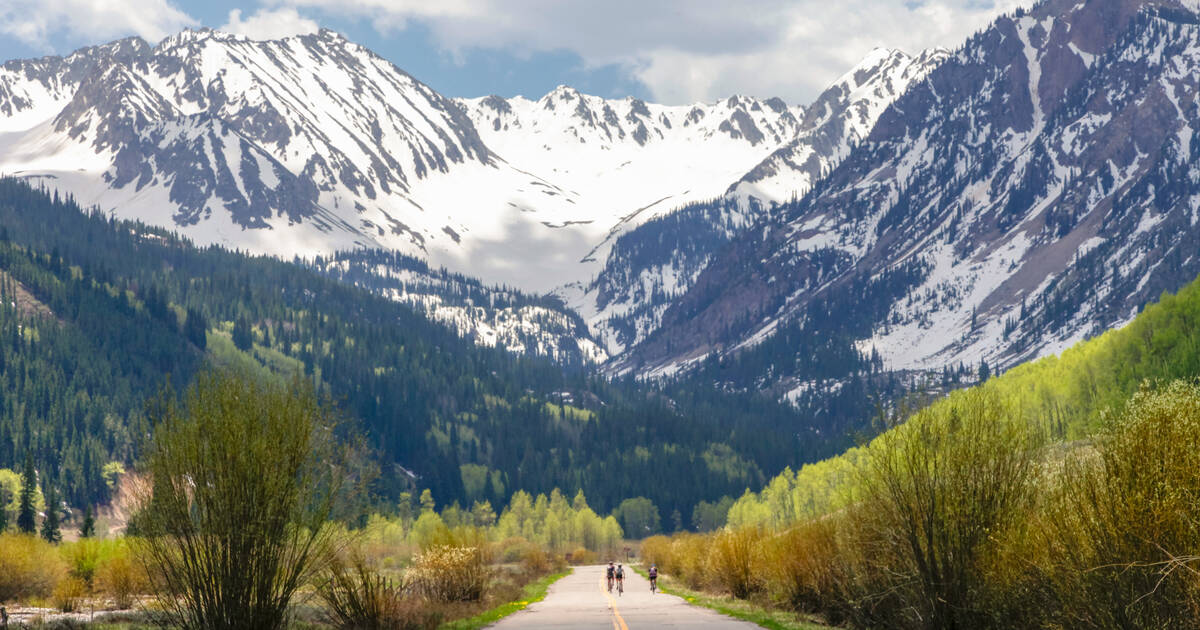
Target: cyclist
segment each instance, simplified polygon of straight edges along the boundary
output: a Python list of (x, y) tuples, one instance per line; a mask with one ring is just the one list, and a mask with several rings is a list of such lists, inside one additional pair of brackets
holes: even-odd
[(648, 575), (650, 583), (652, 593), (656, 591), (657, 586), (658, 570), (656, 564), (652, 564), (648, 571)]
[(618, 564), (616, 570), (615, 576), (617, 584), (618, 590), (618, 595), (623, 594), (623, 583), (625, 576), (624, 570), (621, 564)]
[(610, 561), (607, 567), (606, 572), (607, 587), (609, 592), (613, 591), (612, 590), (616, 572), (613, 561)]

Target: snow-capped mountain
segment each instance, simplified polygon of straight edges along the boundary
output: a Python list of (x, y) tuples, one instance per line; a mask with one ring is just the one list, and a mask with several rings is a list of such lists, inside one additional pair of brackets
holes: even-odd
[(779, 102), (737, 96), (715, 103), (671, 108), (635, 100), (605, 100), (562, 87), (535, 101), (518, 98), (447, 99), (370, 51), (330, 31), (264, 42), (208, 30), (188, 30), (152, 46), (136, 38), (80, 50), (66, 57), (7, 62), (0, 75), (0, 172), (42, 181), (117, 215), (176, 228), (194, 240), (287, 257), (319, 255), (352, 248), (386, 248), (485, 279), (537, 292), (591, 277), (601, 265), (609, 236), (691, 201), (715, 197), (771, 153), (795, 138), (803, 110)]
[[(647, 221), (696, 201), (713, 200), (778, 147), (786, 145), (799, 134), (804, 110), (775, 98), (762, 100), (737, 95), (716, 103), (685, 106), (664, 106), (630, 98), (614, 101), (584, 94), (563, 85), (534, 102), (521, 97), (506, 99), (495, 96), (461, 101), (486, 145), (510, 163), (553, 182), (582, 204), (606, 206), (574, 221), (593, 242), (581, 257), (585, 262), (602, 263), (615, 237)], [(596, 272), (594, 264), (587, 271)]]
[[(67, 56), (8, 62), (0, 70), (0, 173), (26, 178), (62, 191), (120, 217), (173, 228), (201, 244), (212, 243), (291, 259), (359, 249), (392, 251), (534, 294), (592, 277), (602, 267), (614, 236), (691, 201), (716, 197), (771, 153), (796, 137), (804, 111), (778, 101), (737, 96), (714, 103), (672, 108), (631, 99), (605, 100), (562, 87), (533, 102), (520, 97), (449, 100), (369, 51), (331, 32), (261, 42), (209, 30), (187, 30), (152, 46), (137, 37), (83, 49)], [(455, 312), (429, 292), (394, 294), (462, 328), (466, 320), (482, 342), (497, 336), (508, 348), (539, 347), (554, 355), (559, 343), (531, 342), (528, 332), (505, 334), (521, 316), (567, 346), (582, 344), (581, 355), (597, 360), (606, 353), (589, 349), (589, 335), (543, 313)], [(407, 286), (443, 286), (435, 281)]]
[(642, 341), (656, 329), (665, 310), (688, 290), (719, 249), (770, 211), (775, 204), (803, 197), (817, 179), (837, 165), (870, 131), (887, 106), (946, 59), (949, 53), (939, 48), (914, 57), (897, 50), (877, 49), (823, 92), (815, 102), (799, 113), (796, 121), (788, 120), (795, 137), (746, 170), (717, 196), (710, 195), (673, 212), (649, 218), (631, 231), (614, 234), (601, 270), (591, 282), (564, 287), (562, 294), (587, 320), (590, 328), (614, 355)]
[(386, 250), (353, 250), (302, 262), (312, 269), (346, 283), (361, 287), (410, 306), (483, 346), (498, 347), (517, 354), (530, 354), (549, 358), (562, 365), (600, 364), (608, 359), (607, 353), (592, 339), (582, 319), (554, 297), (528, 295), (514, 289), (488, 286), (476, 279), (433, 268), (421, 260)]
[(768, 345), (756, 355), (790, 357), (759, 374), (763, 383), (783, 383), (800, 358), (795, 347), (814, 339), (844, 338), (892, 369), (936, 369), (961, 363), (1001, 366), (1057, 351), (1074, 341), (1127, 322), (1144, 303), (1195, 278), (1200, 271), (1200, 146), (1194, 139), (1200, 127), (1200, 17), (1194, 4), (1167, 0), (1046, 0), (1032, 9), (1001, 18), (966, 43), (883, 112), (869, 137), (803, 199), (776, 208), (762, 223), (738, 236), (707, 266), (689, 291), (665, 310), (661, 328), (618, 361), (618, 369), (667, 372), (714, 353), (729, 357)]
[(807, 108), (801, 122), (802, 132), (792, 141), (774, 152), (743, 177), (731, 188), (730, 193), (739, 198), (753, 197), (762, 200), (780, 202), (802, 197), (810, 190), (814, 182), (822, 177), (845, 158), (853, 148), (869, 135), (883, 111), (908, 89), (913, 82), (921, 80), (949, 56), (947, 49), (936, 48), (925, 51), (914, 57), (901, 51), (880, 48), (871, 52), (865, 59), (825, 90), (814, 103)]

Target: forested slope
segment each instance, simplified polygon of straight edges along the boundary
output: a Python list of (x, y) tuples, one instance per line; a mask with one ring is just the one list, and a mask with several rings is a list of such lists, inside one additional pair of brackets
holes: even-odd
[(386, 499), (414, 486), (431, 489), (440, 502), (487, 500), (502, 504), (513, 491), (584, 490), (598, 509), (608, 510), (625, 497), (644, 495), (656, 501), (666, 521), (675, 509), (689, 515), (696, 502), (761, 486), (767, 472), (830, 455), (843, 447), (842, 438), (787, 406), (759, 396), (722, 393), (685, 384), (650, 387), (602, 379), (585, 370), (480, 347), (402, 305), (336, 281), (298, 265), (214, 248), (199, 249), (163, 231), (80, 211), (76, 205), (10, 179), (0, 181), (0, 269), (4, 274), (5, 307), (0, 310), (0, 467), (12, 467), (31, 451), (45, 479), (63, 486), (72, 505), (107, 498), (100, 470), (107, 460), (137, 463), (139, 439), (147, 433), (143, 402), (168, 379), (181, 386), (208, 362), (241, 364), (285, 374), (299, 369), (317, 380), (349, 416), (359, 421), (382, 466), (379, 494)]

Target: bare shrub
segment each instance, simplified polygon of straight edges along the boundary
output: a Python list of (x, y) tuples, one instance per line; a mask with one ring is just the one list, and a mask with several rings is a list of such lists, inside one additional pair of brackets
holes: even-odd
[(661, 570), (665, 570), (672, 565), (672, 560), (670, 556), (672, 540), (668, 536), (656, 535), (644, 539), (641, 544), (639, 554), (643, 562), (648, 565), (653, 564), (658, 565)]
[(669, 555), (669, 565), (660, 565), (660, 569), (672, 575), (681, 580), (691, 588), (698, 589), (706, 587), (709, 579), (708, 570), (708, 554), (713, 535), (689, 534), (679, 535), (672, 543)]
[(577, 547), (570, 555), (570, 563), (574, 565), (587, 565), (596, 564), (598, 560), (598, 557), (596, 553), (584, 547)]
[(551, 559), (541, 547), (533, 546), (525, 551), (521, 559), (521, 568), (528, 576), (538, 576), (548, 573), (551, 569), (552, 564)]
[(410, 582), (402, 576), (394, 578), (384, 577), (370, 567), (359, 557), (348, 562), (337, 561), (332, 564), (317, 589), (318, 596), (326, 606), (330, 624), (342, 630), (419, 630), (436, 628), (441, 621), (441, 615), (421, 600)]
[(772, 599), (789, 609), (808, 613), (828, 612), (832, 603), (838, 599), (838, 586), (841, 579), (837, 522), (833, 517), (799, 524), (763, 540), (761, 544), (760, 566), (765, 586)]
[(491, 571), (484, 551), (481, 547), (452, 545), (436, 545), (415, 556), (412, 570), (417, 584), (423, 593), (432, 600), (440, 602), (459, 602), (478, 601), (484, 596)]

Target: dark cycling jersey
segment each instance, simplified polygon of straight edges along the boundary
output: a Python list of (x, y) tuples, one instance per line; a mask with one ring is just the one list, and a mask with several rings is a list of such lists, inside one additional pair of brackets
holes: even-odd
[(624, 573), (623, 568), (618, 568), (616, 572), (616, 575), (617, 579), (623, 579), (624, 577)]
[(648, 574), (651, 579), (656, 578), (658, 574), (658, 570), (657, 569), (652, 567), (649, 571)]
[(615, 570), (613, 566), (608, 566), (606, 574), (607, 578), (613, 578)]

